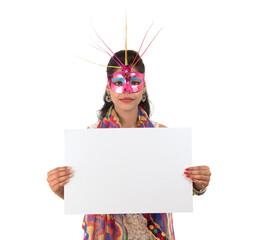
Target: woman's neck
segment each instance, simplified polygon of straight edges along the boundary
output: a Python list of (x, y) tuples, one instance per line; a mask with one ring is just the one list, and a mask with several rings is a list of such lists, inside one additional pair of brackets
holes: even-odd
[(117, 109), (116, 105), (115, 108), (115, 110), (117, 113), (119, 117), (121, 123), (121, 127), (124, 128), (136, 128), (137, 126), (138, 120), (137, 115), (138, 117), (138, 107), (137, 107), (134, 109), (127, 111), (121, 109)]

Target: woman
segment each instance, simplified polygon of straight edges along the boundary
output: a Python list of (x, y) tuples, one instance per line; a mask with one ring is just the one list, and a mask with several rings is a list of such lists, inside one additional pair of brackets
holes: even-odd
[[(106, 86), (106, 91), (104, 95), (104, 105), (99, 112), (99, 121), (87, 128), (114, 128), (159, 127), (167, 127), (149, 119), (150, 112), (150, 108), (144, 75), (145, 71), (145, 67), (142, 60), (137, 52), (131, 50), (125, 51), (123, 50), (116, 53), (110, 60), (107, 68), (108, 82)], [(175, 239), (173, 225), (172, 213), (161, 213), (157, 214), (127, 214), (85, 215), (83, 223), (84, 235), (84, 239), (130, 239), (142, 240), (147, 239)], [(200, 195), (205, 192), (210, 180), (211, 173), (208, 166), (186, 167), (184, 174), (193, 181), (193, 194)], [(62, 167), (51, 170), (48, 174), (48, 182), (53, 192), (64, 200), (64, 186), (72, 176), (71, 168), (67, 167)], [(128, 63), (122, 67), (118, 67), (119, 63), (124, 61)], [(131, 65), (133, 68), (126, 68)], [(125, 59), (125, 53), (127, 53), (127, 57)]]

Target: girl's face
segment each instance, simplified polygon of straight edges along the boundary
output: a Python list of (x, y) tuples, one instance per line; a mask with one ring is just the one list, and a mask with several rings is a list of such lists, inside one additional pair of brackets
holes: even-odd
[[(144, 93), (146, 89), (146, 85), (144, 81), (144, 85), (141, 91), (134, 93), (129, 92), (131, 91), (127, 91), (124, 93), (116, 93), (111, 89), (109, 84), (107, 83), (106, 87), (106, 91), (110, 93), (112, 101), (113, 102), (116, 109), (120, 109), (122, 110), (129, 111), (136, 108), (139, 104), (142, 98), (142, 93)], [(134, 68), (133, 68), (132, 72), (139, 72)], [(122, 70), (118, 68), (116, 72), (122, 72)]]

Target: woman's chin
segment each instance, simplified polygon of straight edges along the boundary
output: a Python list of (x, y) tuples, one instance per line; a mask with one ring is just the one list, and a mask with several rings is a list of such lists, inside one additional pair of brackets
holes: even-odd
[(126, 103), (122, 102), (123, 103), (118, 104), (116, 108), (117, 109), (125, 111), (130, 111), (136, 109), (138, 105), (135, 104), (137, 103), (130, 102)]

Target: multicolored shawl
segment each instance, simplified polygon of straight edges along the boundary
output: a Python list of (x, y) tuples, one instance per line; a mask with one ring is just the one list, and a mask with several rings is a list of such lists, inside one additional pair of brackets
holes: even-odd
[[(84, 236), (84, 240), (127, 240), (128, 238), (127, 230), (123, 223), (123, 214), (113, 214), (93, 215), (85, 214), (83, 222)], [(150, 235), (150, 240), (156, 239), (167, 240), (175, 240), (173, 225), (172, 213), (159, 213), (161, 214), (143, 214), (143, 216), (146, 220)], [(106, 116), (99, 122), (97, 128), (121, 128), (121, 123), (117, 114), (112, 105), (107, 112)], [(138, 123), (137, 127), (154, 127), (153, 123), (149, 119), (147, 114), (144, 109), (138, 106)]]
[[(107, 112), (106, 116), (100, 121), (97, 127), (98, 128), (119, 128), (121, 127), (121, 123), (119, 118), (117, 114), (112, 105)], [(148, 116), (144, 109), (139, 106), (138, 107), (138, 123), (137, 127), (140, 128), (154, 127), (153, 123), (152, 123), (148, 117)]]

